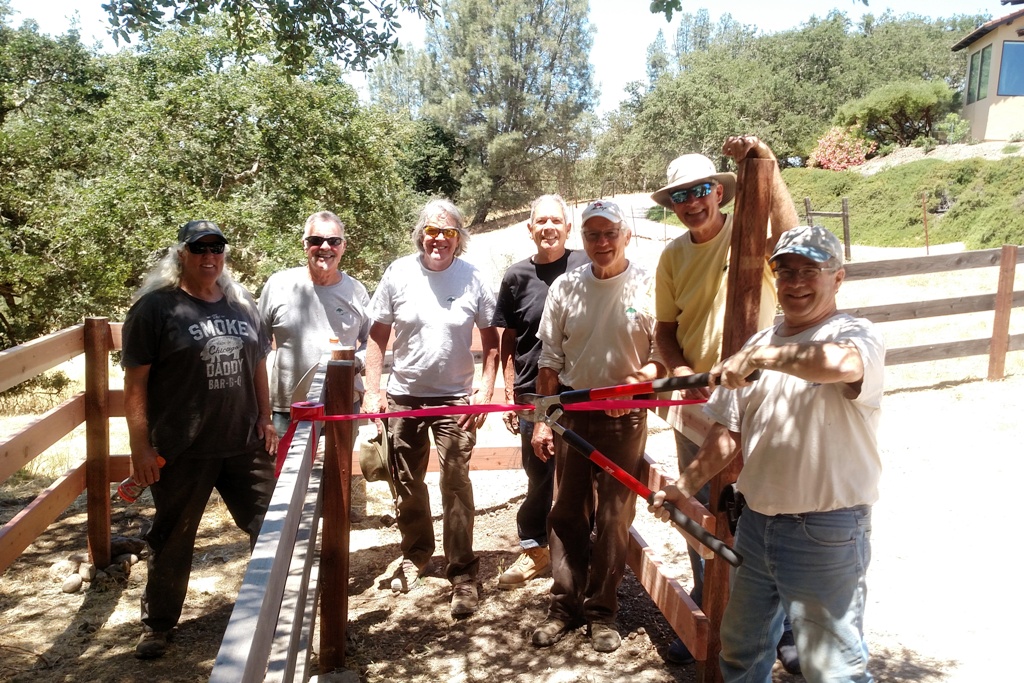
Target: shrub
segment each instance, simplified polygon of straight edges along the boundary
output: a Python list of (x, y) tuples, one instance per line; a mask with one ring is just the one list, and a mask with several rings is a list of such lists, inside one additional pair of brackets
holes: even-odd
[(958, 105), (958, 94), (943, 82), (919, 80), (893, 83), (874, 90), (864, 97), (844, 105), (837, 113), (835, 123), (846, 126), (859, 125), (863, 131), (864, 136), (881, 144), (893, 142), (906, 146), (919, 137), (934, 137), (936, 125)]
[(1008, 144), (1001, 150), (1003, 154), (1014, 154), (1020, 150), (1021, 146), (1018, 144)]
[(945, 117), (942, 122), (936, 125), (936, 131), (940, 138), (944, 138), (945, 144), (960, 144), (968, 141), (970, 138), (971, 125), (969, 121), (963, 118), (954, 112), (950, 112)]
[(818, 167), (829, 170), (844, 170), (864, 163), (868, 154), (874, 152), (877, 146), (875, 142), (870, 142), (858, 136), (856, 128), (833, 127), (819, 140), (808, 161), (808, 165), (812, 167)]
[(1018, 142), (1024, 142), (1024, 130), (1016, 132), (1009, 137), (1009, 142), (1013, 143)]
[(912, 146), (922, 148), (925, 153), (929, 153), (935, 149), (938, 143), (937, 140), (929, 136), (924, 136), (913, 139)]

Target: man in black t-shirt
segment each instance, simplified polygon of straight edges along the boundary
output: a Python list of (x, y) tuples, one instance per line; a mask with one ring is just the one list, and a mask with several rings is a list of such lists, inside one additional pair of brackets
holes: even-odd
[[(565, 243), (571, 228), (571, 214), (564, 200), (559, 195), (543, 195), (533, 202), (527, 228), (537, 247), (537, 254), (509, 267), (504, 276), (499, 291), (493, 325), (504, 329), (501, 338), (499, 354), (504, 374), (506, 402), (513, 403), (521, 394), (534, 392), (541, 345), (537, 334), (549, 286), (559, 276), (569, 270), (586, 264), (589, 260), (584, 252), (565, 249)], [(521, 588), (529, 580), (546, 572), (550, 564), (546, 527), (547, 517), (552, 505), (554, 457), (543, 463), (534, 453), (531, 443), (533, 423), (519, 420), (515, 412), (508, 412), (503, 419), (510, 432), (521, 436), (522, 462), (528, 478), (527, 494), (516, 517), (522, 552), (515, 563), (499, 576), (498, 587), (506, 589)]]

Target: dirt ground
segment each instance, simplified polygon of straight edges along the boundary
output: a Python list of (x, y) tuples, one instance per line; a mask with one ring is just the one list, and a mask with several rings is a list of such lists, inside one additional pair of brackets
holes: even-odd
[[(1014, 352), (1007, 362), (1008, 379), (985, 382), (986, 359), (974, 358), (889, 368), (880, 437), (884, 467), (881, 499), (875, 508), (866, 628), (875, 680), (965, 683), (1006, 679), (1014, 669), (994, 653), (1012, 652), (1005, 615), (1015, 599), (1004, 519), (1015, 519), (1014, 490), (1000, 486), (1022, 480), (1016, 451), (1024, 436), (1019, 417), (1024, 381), (1024, 361)], [(385, 523), (390, 503), (384, 484), (354, 481), (354, 506), (360, 518), (352, 529), (348, 665), (364, 681), (438, 681), (648, 682), (695, 681), (695, 667), (669, 665), (663, 658), (674, 634), (630, 573), (620, 586), (622, 648), (611, 654), (595, 654), (581, 630), (548, 649), (534, 649), (528, 641), (534, 625), (544, 617), (550, 580), (541, 579), (518, 591), (498, 591), (495, 577), (518, 556), (514, 516), (526, 488), (522, 472), (473, 472), (477, 504), (475, 546), (482, 559), (480, 611), (464, 620), (450, 618), (448, 585), (440, 575), (440, 548), (435, 556), (435, 572), (409, 595), (392, 595), (385, 580), (389, 564), (399, 556), (397, 529)], [(16, 683), (116, 681), (190, 682), (208, 679), (245, 565), (248, 546), (217, 500), (212, 500), (200, 532), (185, 609), (174, 644), (163, 660), (141, 662), (132, 655), (139, 628), (139, 600), (146, 578), (145, 561), (135, 565), (127, 579), (94, 581), (75, 594), (60, 591), (67, 572), (54, 567), (73, 553), (86, 551), (84, 497), (31, 545), (0, 579), (0, 680)], [(995, 271), (843, 285), (840, 307), (978, 293), (972, 287), (994, 289)], [(889, 347), (990, 334), (990, 314), (910, 327), (884, 326)], [(653, 520), (640, 505), (636, 525), (662, 555), (667, 569), (687, 585), (689, 573), (682, 542), (671, 528)], [(152, 511), (147, 493), (133, 506), (115, 504), (112, 525), (115, 534), (135, 537)], [(676, 473), (670, 432), (654, 418), (647, 448), (667, 474)], [(650, 259), (666, 227), (638, 222), (632, 259)], [(502, 268), (514, 259), (488, 241), (503, 238), (498, 232), (475, 236), (471, 247)], [(0, 489), (0, 522), (5, 522), (32, 499), (24, 489)], [(480, 436), (480, 445), (514, 444), (493, 415)], [(854, 247), (856, 260), (911, 255), (904, 250), (880, 252)], [(440, 540), (439, 496), (433, 488), (435, 529)], [(777, 668), (775, 682), (800, 681)]]

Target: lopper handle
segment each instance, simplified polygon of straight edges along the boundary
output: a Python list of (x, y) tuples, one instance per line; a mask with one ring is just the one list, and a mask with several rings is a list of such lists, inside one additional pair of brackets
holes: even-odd
[[(742, 557), (729, 546), (670, 503), (664, 502), (661, 506), (669, 512), (671, 521), (706, 546), (732, 566), (738, 568), (743, 562)], [(647, 499), (648, 504), (652, 504), (654, 495), (653, 492)]]
[[(575, 390), (564, 392), (559, 395), (559, 402), (564, 405), (604, 399), (627, 397), (639, 394), (656, 393), (705, 387), (709, 385), (710, 373), (705, 372), (638, 383), (621, 385), (599, 388)], [(751, 373), (746, 379), (750, 381), (756, 381), (760, 376), (762, 371), (758, 369)]]

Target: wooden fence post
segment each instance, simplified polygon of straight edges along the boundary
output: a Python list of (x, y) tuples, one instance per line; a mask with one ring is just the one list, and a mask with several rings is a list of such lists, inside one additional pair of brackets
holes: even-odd
[(842, 219), (844, 235), (844, 251), (845, 260), (848, 261), (851, 259), (851, 240), (849, 216), (848, 201), (848, 197), (842, 197)]
[[(348, 600), (349, 550), (353, 421), (346, 420), (326, 422), (326, 438), (323, 474), (323, 505), (320, 574), (320, 673), (328, 673), (344, 666)], [(325, 411), (327, 415), (351, 414), (354, 400), (354, 348), (334, 350), (326, 372)]]
[(1017, 245), (1004, 245), (1002, 249), (998, 285), (995, 304), (995, 314), (989, 360), (988, 380), (1002, 379), (1005, 374), (1005, 360), (1009, 345), (1009, 333), (1010, 313), (1013, 303), (1013, 293), (1017, 255)]
[(87, 510), (87, 535), (90, 557), (96, 567), (105, 569), (111, 562), (111, 535), (110, 531), (111, 507), (109, 448), (109, 353), (113, 345), (108, 319), (104, 317), (85, 318), (84, 331), (85, 377), (86, 467)]
[[(770, 211), (775, 160), (745, 159), (739, 163), (738, 179), (729, 268), (722, 358), (735, 354), (757, 329), (766, 247), (768, 219)], [(702, 607), (710, 623), (706, 661), (698, 662), (698, 679), (704, 683), (717, 683), (722, 680), (718, 662), (720, 647), (720, 627), (729, 592), (730, 566), (723, 560), (715, 558), (705, 561), (705, 584)], [(742, 457), (736, 457), (724, 470), (712, 479), (710, 489), (710, 506), (716, 517), (715, 534), (732, 546), (732, 539), (725, 514), (715, 509), (722, 488), (735, 482), (742, 467)]]

